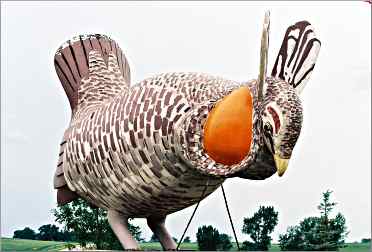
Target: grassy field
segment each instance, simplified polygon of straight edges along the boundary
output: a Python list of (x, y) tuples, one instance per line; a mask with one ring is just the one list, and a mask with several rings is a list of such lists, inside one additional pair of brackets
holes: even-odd
[(1, 251), (53, 251), (60, 250), (66, 248), (68, 243), (64, 242), (46, 241), (31, 240), (19, 239), (5, 238), (1, 238)]
[(348, 242), (347, 247), (343, 248), (340, 249), (341, 252), (354, 252), (352, 251), (362, 252), (366, 251), (370, 252), (371, 250), (371, 243), (349, 243)]
[[(342, 248), (338, 251), (345, 252), (370, 252), (371, 250), (371, 244), (369, 243), (363, 243), (365, 244), (359, 243), (348, 243), (346, 248)], [(158, 243), (141, 243), (141, 248), (145, 250), (161, 250), (161, 245)], [(180, 249), (189, 250), (197, 250), (198, 248), (196, 243), (183, 243), (180, 247)], [(270, 251), (280, 251), (280, 248), (278, 244), (273, 244), (269, 250)], [(231, 251), (237, 250), (236, 245), (234, 242)]]
[[(68, 243), (64, 242), (45, 241), (29, 240), (18, 239), (6, 238), (1, 238), (1, 251), (52, 251), (61, 250), (67, 247)], [(371, 243), (348, 243), (347, 247), (339, 249), (342, 252), (367, 252), (371, 251)], [(156, 243), (141, 243), (140, 245), (143, 250), (162, 250), (160, 243), (154, 242)], [(197, 250), (197, 243), (184, 243), (180, 245), (180, 249), (187, 250)], [(279, 245), (273, 244), (269, 251), (280, 251)], [(234, 246), (232, 250), (236, 250), (236, 246), (233, 242)]]

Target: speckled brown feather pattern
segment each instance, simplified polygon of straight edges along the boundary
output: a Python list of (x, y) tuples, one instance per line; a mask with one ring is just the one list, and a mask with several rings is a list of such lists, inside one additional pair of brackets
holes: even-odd
[[(203, 188), (207, 179), (188, 167), (181, 161), (176, 153), (174, 126), (191, 106), (186, 97), (165, 86), (166, 80), (172, 76), (166, 76), (161, 80), (157, 77), (139, 84), (119, 94), (111, 100), (98, 107), (88, 107), (83, 110), (78, 109), (78, 116), (74, 116), (74, 121), (67, 146), (66, 160), (68, 164), (64, 167), (67, 182), (70, 188), (99, 206), (106, 208), (114, 208), (129, 216), (139, 217), (148, 215), (151, 209), (158, 209), (160, 215), (181, 209), (187, 204), (192, 204), (200, 197), (199, 193)], [(223, 180), (210, 178), (211, 187), (206, 193), (212, 192)]]
[[(69, 128), (70, 134), (67, 143), (64, 171), (69, 188), (100, 207), (115, 209), (130, 217), (145, 217), (151, 214), (167, 214), (184, 208), (197, 202), (205, 185), (209, 179), (209, 186), (205, 196), (214, 191), (223, 181), (227, 171), (234, 172), (208, 158), (202, 146), (202, 129), (203, 121), (198, 121), (201, 113), (207, 114), (211, 108), (212, 102), (224, 96), (240, 84), (205, 75), (192, 73), (174, 73), (160, 75), (147, 79), (127, 90), (120, 91), (115, 98), (106, 100), (100, 105), (89, 106), (78, 109)], [(242, 168), (247, 164), (243, 163), (235, 169)], [(192, 92), (195, 88), (200, 92)], [(177, 128), (181, 129), (178, 133)]]
[[(60, 156), (60, 160), (55, 178), (63, 176), (64, 180), (55, 179), (55, 187), (60, 188), (66, 185), (72, 191), (96, 205), (108, 209), (115, 209), (129, 217), (145, 217), (151, 214), (164, 215), (184, 208), (197, 202), (208, 180), (209, 185), (205, 197), (215, 190), (226, 178), (245, 168), (254, 155), (249, 156), (239, 164), (231, 168), (214, 162), (204, 151), (202, 144), (202, 129), (207, 114), (212, 109), (215, 102), (243, 84), (205, 74), (193, 73), (169, 73), (157, 75), (130, 87), (117, 64), (116, 55), (109, 51), (104, 52), (92, 50), (88, 52), (89, 67), (86, 75), (81, 79), (77, 95), (78, 99), (69, 128), (66, 130), (62, 146), (64, 151)], [(249, 85), (253, 92), (254, 80)]]
[[(265, 179), (277, 172), (280, 177), (284, 174), (301, 130), (302, 118), (302, 107), (299, 95), (314, 68), (321, 44), (308, 21), (303, 21), (289, 27), (284, 37), (271, 77), (267, 76), (270, 15), (266, 12), (262, 31), (259, 74), (257, 80), (238, 82), (202, 73), (180, 72), (159, 74), (132, 85), (128, 60), (115, 41), (104, 35), (81, 35), (67, 41), (57, 50), (54, 61), (57, 74), (68, 97), (72, 111), (72, 117), (61, 141), (57, 167), (54, 178), (54, 186), (57, 190), (57, 201), (61, 206), (81, 196), (94, 206), (108, 210), (108, 222), (125, 249), (139, 249), (138, 243), (131, 237), (128, 227), (128, 218), (145, 217), (150, 228), (159, 239), (164, 249), (176, 250), (176, 245), (165, 227), (165, 219), (167, 215), (195, 204), (215, 191), (227, 178), (236, 177), (257, 180)], [(230, 142), (244, 142), (246, 137), (248, 152), (239, 163), (230, 162), (228, 166), (216, 161), (207, 154), (209, 139), (214, 138), (214, 144), (225, 143), (223, 138), (228, 137)], [(252, 100), (248, 104), (233, 95), (247, 86)], [(223, 134), (209, 133), (209, 122), (217, 113), (219, 120), (215, 120), (215, 129), (224, 128)], [(223, 123), (233, 118), (235, 123)], [(252, 121), (247, 123), (247, 113)], [(245, 121), (239, 121), (241, 117), (245, 117)], [(243, 122), (247, 128), (240, 127)]]
[[(252, 179), (264, 179), (276, 172), (275, 164), (272, 155), (264, 143), (261, 117), (268, 102), (274, 102), (288, 111), (288, 118), (298, 120), (298, 113), (302, 117), (301, 105), (295, 91), (284, 80), (267, 77), (265, 89), (265, 101), (259, 102), (257, 98), (257, 80), (241, 83), (206, 74), (185, 72), (160, 74), (146, 79), (131, 86), (129, 65), (123, 53), (114, 41), (104, 35), (88, 35), (78, 37), (66, 43), (57, 51), (55, 63), (57, 73), (69, 98), (73, 113), (71, 121), (64, 135), (53, 185), (59, 190), (58, 199), (59, 204), (66, 203), (78, 195), (95, 205), (107, 209), (114, 209), (128, 217), (148, 217), (152, 215), (165, 216), (170, 213), (180, 210), (197, 202), (208, 182), (205, 198), (222, 184), (226, 178), (237, 176)], [(219, 100), (241, 86), (248, 86), (253, 98), (253, 137), (249, 154), (238, 164), (228, 166), (216, 162), (210, 158), (203, 148), (203, 128), (208, 114)], [(285, 146), (293, 147), (297, 139), (293, 139), (289, 137)], [(298, 131), (301, 124), (301, 120), (288, 130)], [(296, 110), (291, 101), (300, 107)]]

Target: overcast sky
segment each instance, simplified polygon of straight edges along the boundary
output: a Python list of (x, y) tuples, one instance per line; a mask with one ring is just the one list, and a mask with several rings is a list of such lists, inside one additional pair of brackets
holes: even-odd
[[(280, 178), (276, 175), (264, 181), (233, 179), (226, 181), (225, 186), (232, 216), (240, 242), (249, 237), (241, 233), (243, 218), (252, 215), (260, 205), (273, 205), (279, 212), (279, 221), (273, 236), (274, 240), (291, 225), (298, 224), (304, 217), (318, 215), (317, 206), (321, 199), (321, 193), (328, 189), (334, 190), (333, 199), (338, 203), (334, 213), (341, 212), (345, 216), (349, 232), (348, 242), (371, 236), (371, 44), (371, 5), (365, 2), (263, 2), (90, 2), (2, 2), (1, 15), (1, 201), (1, 236), (11, 237), (14, 231), (28, 226), (36, 230), (39, 226), (55, 221), (50, 211), (56, 206), (56, 192), (53, 188), (53, 180), (61, 138), (71, 115), (69, 103), (55, 72), (53, 64), (53, 54), (62, 42), (75, 35), (87, 33), (104, 33), (114, 38), (125, 52), (130, 63), (133, 84), (156, 73), (172, 71), (191, 71), (204, 72), (239, 81), (255, 78), (258, 74), (260, 35), (265, 9), (271, 10), (271, 29), (269, 63), (271, 69), (286, 28), (298, 21), (307, 20), (311, 22), (322, 43), (319, 59), (309, 82), (301, 96), (304, 108), (304, 120), (302, 132), (285, 175)], [(216, 227), (222, 232), (233, 235), (224, 206), (221, 190), (218, 190), (202, 202), (187, 233), (193, 240), (198, 226), (210, 224)], [(169, 216), (166, 223), (173, 236), (179, 238), (194, 207), (190, 207)], [(144, 219), (138, 219), (133, 222), (140, 225), (146, 238), (150, 237), (151, 233)]]

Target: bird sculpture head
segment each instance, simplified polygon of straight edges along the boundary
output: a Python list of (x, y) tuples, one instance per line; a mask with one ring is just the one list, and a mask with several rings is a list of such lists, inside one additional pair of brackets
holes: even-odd
[[(258, 78), (234, 89), (215, 104), (214, 108), (208, 116), (204, 129), (204, 146), (209, 156), (217, 162), (229, 166), (241, 164), (249, 156), (256, 167), (248, 166), (243, 177), (263, 179), (273, 174), (273, 166), (280, 177), (286, 170), (293, 151), (301, 131), (303, 110), (300, 98), (300, 94), (314, 67), (320, 47), (320, 42), (316, 37), (310, 23), (302, 21), (288, 28), (285, 34), (284, 39), (272, 71), (271, 75), (267, 76), (270, 18), (269, 12), (266, 11), (261, 40), (260, 63)], [(246, 175), (253, 172), (256, 176)], [(256, 162), (260, 157), (263, 162)]]
[(261, 126), (261, 131), (265, 144), (267, 148), (273, 156), (279, 176), (283, 175), (286, 169), (293, 150), (300, 134), (302, 123), (302, 105), (299, 97), (294, 88), (284, 81), (275, 81), (275, 79), (267, 79), (268, 87), (260, 108)]
[(299, 95), (313, 70), (320, 48), (321, 43), (316, 37), (313, 29), (309, 22), (303, 21), (297, 23), (287, 29), (285, 36), (270, 77), (266, 77), (267, 61), (268, 57), (270, 16), (266, 11), (261, 41), (261, 50), (260, 73), (258, 80), (258, 99), (260, 103), (259, 110), (261, 121), (261, 133), (267, 148), (273, 156), (279, 176), (282, 176), (286, 170), (291, 156), (301, 131), (303, 112), (301, 101)]

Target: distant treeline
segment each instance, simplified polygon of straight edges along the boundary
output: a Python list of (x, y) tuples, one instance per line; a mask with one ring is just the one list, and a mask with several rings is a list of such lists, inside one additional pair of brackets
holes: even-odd
[(32, 229), (28, 227), (26, 227), (22, 230), (16, 230), (14, 233), (13, 238), (24, 239), (36, 240), (51, 241), (75, 241), (74, 233), (72, 232), (59, 230), (59, 229), (60, 228), (53, 224), (46, 224), (48, 225), (43, 225), (37, 230), (40, 232), (36, 232)]
[[(57, 226), (53, 224), (42, 225), (37, 232), (28, 227), (14, 232), (13, 238), (54, 241), (78, 242), (83, 248), (89, 243), (93, 243), (96, 249), (110, 249), (119, 250), (123, 249), (120, 243), (111, 229), (107, 220), (107, 213), (104, 209), (92, 208), (85, 200), (79, 199), (53, 210), (56, 221), (63, 225), (63, 230), (59, 230)], [(317, 207), (320, 212), (320, 216), (313, 216), (305, 218), (297, 225), (289, 227), (285, 233), (279, 236), (279, 245), (282, 250), (337, 250), (345, 245), (345, 239), (348, 233), (344, 216), (340, 212), (332, 218), (331, 213), (336, 205), (330, 198), (332, 191), (323, 192), (322, 202)], [(278, 217), (279, 213), (271, 206), (260, 206), (258, 210), (253, 216), (244, 218), (242, 228), (242, 232), (248, 235), (249, 239), (240, 244), (240, 249), (253, 251), (256, 250), (265, 251), (270, 248), (272, 239), (271, 234), (274, 230), (278, 222)], [(217, 229), (212, 226), (200, 226), (196, 234), (198, 249), (211, 251), (220, 250), (229, 250), (233, 248), (232, 237), (226, 234), (220, 233)], [(141, 242), (145, 242), (141, 235), (141, 228), (129, 223), (129, 230), (137, 241)], [(154, 234), (148, 242), (156, 242), (159, 240)], [(365, 238), (360, 242), (365, 243), (371, 242), (371, 238)], [(182, 242), (187, 243), (191, 242), (190, 237), (186, 237)]]

